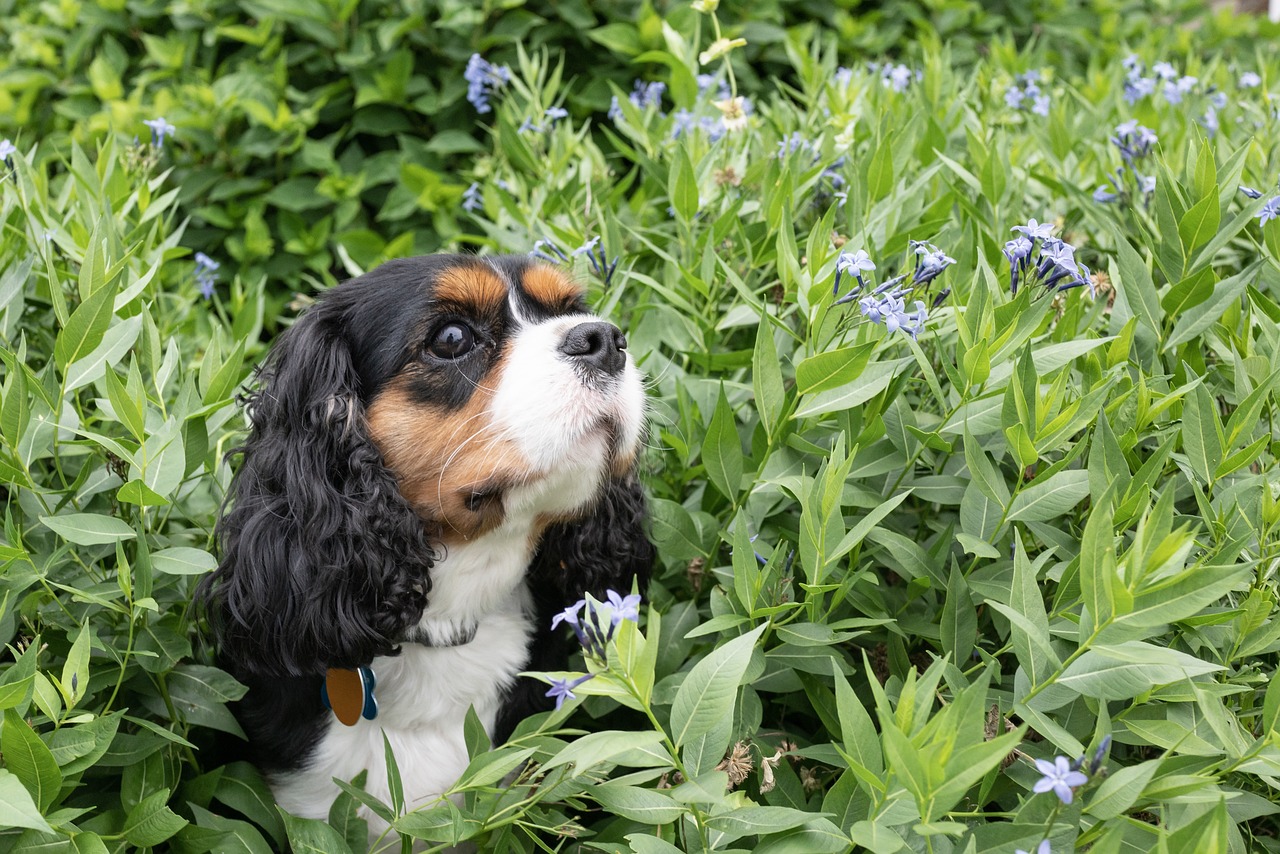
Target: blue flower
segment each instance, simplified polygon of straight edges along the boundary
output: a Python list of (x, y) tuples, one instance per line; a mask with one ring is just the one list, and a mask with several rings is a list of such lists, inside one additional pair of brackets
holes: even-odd
[(1160, 80), (1170, 80), (1179, 76), (1176, 68), (1166, 61), (1155, 63), (1152, 67), (1152, 71)]
[(176, 133), (176, 128), (163, 117), (149, 120), (144, 120), (144, 125), (148, 126), (152, 131), (152, 144), (158, 147), (162, 147), (166, 136)]
[(557, 613), (553, 618), (550, 626), (553, 630), (558, 627), (561, 623), (566, 623), (573, 626), (579, 625), (579, 613), (587, 604), (585, 599), (581, 599), (572, 605), (567, 607), (561, 612)]
[(911, 241), (911, 245), (917, 256), (917, 264), (912, 275), (912, 285), (917, 286), (926, 286), (949, 266), (955, 264), (955, 260), (951, 258), (931, 244), (920, 241)]
[(1020, 109), (1025, 96), (1023, 92), (1016, 85), (1012, 85), (1005, 93), (1004, 98), (1006, 105), (1012, 109)]
[(517, 129), (519, 133), (530, 132), (539, 133), (543, 133), (544, 129), (542, 126), (534, 124), (530, 118), (525, 118), (521, 124)]
[(607, 117), (616, 124), (620, 122), (624, 119), (624, 114), (621, 108), (616, 95), (611, 98), (611, 103), (607, 113)]
[(1142, 98), (1150, 95), (1155, 92), (1156, 79), (1138, 76), (1126, 80), (1124, 91), (1124, 96), (1127, 103), (1133, 104)]
[(683, 107), (672, 114), (673, 124), (670, 134), (671, 139), (677, 139), (693, 130), (695, 126), (695, 117), (693, 113)]
[(882, 84), (896, 92), (901, 92), (907, 89), (913, 79), (918, 79), (922, 76), (919, 72), (913, 73), (911, 69), (902, 64), (894, 65), (886, 64), (882, 70)]
[(836, 84), (842, 87), (846, 87), (851, 83), (853, 75), (853, 71), (846, 67), (841, 66), (836, 69), (834, 77)]
[(545, 116), (553, 121), (562, 119), (568, 116), (568, 112), (565, 108), (557, 106), (549, 107), (545, 112)]
[(1088, 780), (1087, 776), (1078, 770), (1073, 770), (1067, 757), (1059, 756), (1052, 762), (1040, 759), (1035, 760), (1036, 767), (1044, 776), (1033, 785), (1033, 792), (1042, 793), (1053, 791), (1063, 804), (1070, 804), (1073, 800), (1073, 788), (1084, 785)]
[(606, 596), (611, 607), (610, 621), (613, 626), (619, 625), (623, 620), (638, 621), (639, 617), (638, 607), (641, 601), (641, 594), (630, 594), (625, 597), (610, 589), (606, 591)]
[(1198, 119), (1199, 123), (1203, 126), (1210, 136), (1214, 136), (1220, 127), (1216, 110), (1212, 105), (1206, 111), (1204, 115)]
[[(813, 147), (812, 143), (805, 139), (799, 131), (795, 131), (778, 142), (777, 158), (783, 158), (798, 151), (811, 151)], [(812, 152), (816, 158), (817, 152)]]
[(1030, 111), (1041, 116), (1048, 116), (1050, 109), (1050, 99), (1048, 95), (1042, 95), (1035, 97), (1033, 106)]
[(1135, 54), (1131, 54), (1122, 61), (1122, 65), (1126, 72), (1130, 74), (1141, 74), (1143, 65), (1139, 57)]
[(628, 97), (637, 108), (642, 109), (652, 106), (661, 107), (661, 100), (666, 88), (666, 84), (658, 81), (648, 82), (641, 80), (635, 80), (633, 91)]
[(556, 701), (556, 711), (560, 710), (565, 699), (577, 699), (572, 690), (595, 676), (589, 672), (582, 676), (572, 680), (563, 680), (551, 677), (551, 687), (544, 695), (548, 697), (554, 697)]
[(1265, 225), (1268, 221), (1280, 219), (1280, 195), (1272, 198), (1264, 204), (1259, 213), (1259, 226)]
[(1248, 71), (1241, 74), (1238, 81), (1239, 88), (1255, 88), (1260, 86), (1262, 82), (1261, 77), (1256, 73), (1252, 71)]
[(1089, 774), (1097, 774), (1102, 767), (1106, 756), (1107, 751), (1112, 741), (1111, 735), (1109, 734), (1103, 738), (1095, 752), (1094, 756), (1090, 764)]
[(0, 160), (8, 161), (17, 151), (16, 147), (11, 140), (6, 138), (7, 139), (0, 140)]
[(477, 53), (470, 57), (463, 76), (468, 84), (467, 100), (474, 106), (478, 113), (485, 114), (491, 112), (489, 97), (492, 92), (509, 82), (511, 75), (510, 69), (505, 66), (496, 66), (486, 61)]
[(840, 280), (843, 274), (851, 272), (861, 285), (865, 284), (861, 275), (861, 271), (874, 271), (876, 267), (865, 250), (860, 249), (856, 252), (846, 252), (839, 255), (836, 264), (836, 274), (833, 289), (833, 295), (838, 293)]
[(481, 189), (479, 183), (473, 182), (464, 192), (462, 198), (462, 206), (465, 211), (472, 212), (482, 207), (483, 202)]
[(598, 236), (587, 241), (582, 245), (572, 251), (571, 255), (576, 257), (585, 254), (590, 253), (601, 240)]
[(1198, 77), (1184, 76), (1175, 81), (1166, 83), (1163, 93), (1167, 101), (1171, 104), (1179, 104), (1185, 95), (1189, 93), (1198, 81)]
[(1109, 203), (1121, 197), (1120, 194), (1110, 190), (1110, 185), (1103, 185), (1097, 186), (1092, 197), (1095, 202), (1104, 203)]
[(1244, 185), (1240, 185), (1238, 190), (1246, 195), (1250, 199), (1258, 199), (1262, 197), (1262, 192), (1260, 191)]
[[(1050, 843), (1049, 839), (1043, 839), (1037, 848), (1035, 854), (1052, 854)], [(1021, 849), (1016, 849), (1014, 854), (1031, 854), (1027, 852)]]
[(217, 279), (216, 271), (220, 268), (220, 264), (202, 252), (195, 252), (194, 259), (196, 266), (195, 276), (199, 291), (205, 299), (210, 299), (213, 295)]
[(1049, 238), (1057, 226), (1049, 223), (1039, 223), (1035, 218), (1031, 218), (1026, 225), (1016, 226), (1010, 230), (1021, 233), (1031, 240)]
[[(530, 256), (539, 258), (554, 264), (569, 260), (569, 257), (564, 254), (554, 242), (548, 239), (540, 239), (535, 242), (533, 249), (529, 253)], [(545, 247), (558, 257), (553, 257), (542, 251)]]

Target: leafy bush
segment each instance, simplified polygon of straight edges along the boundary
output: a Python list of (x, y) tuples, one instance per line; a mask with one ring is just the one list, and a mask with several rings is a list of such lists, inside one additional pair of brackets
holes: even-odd
[[(578, 119), (605, 113), (613, 84), (629, 90), (633, 76), (670, 82), (668, 32), (694, 32), (700, 17), (685, 5), (628, 0), (478, 4), (456, 0), (403, 4), (382, 0), (286, 2), (211, 0), (199, 3), (119, 2), (73, 6), (22, 3), (0, 6), (0, 134), (50, 147), (66, 157), (68, 139), (86, 145), (110, 132), (122, 143), (149, 135), (142, 121), (162, 116), (176, 125), (173, 185), (189, 218), (187, 245), (234, 267), (247, 282), (267, 276), (270, 321), (298, 289), (334, 282), (389, 258), (438, 250), (456, 241), (471, 244), (477, 233), (456, 213), (466, 185), (457, 174), (490, 145), (466, 96), (463, 67), (474, 51), (499, 64), (516, 62), (515, 41), (565, 59), (559, 97)], [(956, 61), (971, 63), (993, 37), (997, 51), (1039, 39), (1048, 61), (1062, 68), (1083, 68), (1096, 48), (1095, 33), (1115, 41), (1144, 35), (1146, 3), (1110, 1), (984, 4), (968, 0), (860, 5), (769, 0), (726, 9), (726, 30), (750, 39), (737, 73), (748, 95), (771, 91), (775, 78), (794, 83), (793, 60), (817, 33), (837, 37), (846, 60), (901, 52), (918, 60), (917, 38), (932, 46), (945, 37)], [(1201, 44), (1251, 28), (1225, 19), (1200, 27)], [(1201, 0), (1177, 0), (1160, 20), (1171, 26), (1202, 10)]]
[[(359, 804), (431, 847), (471, 840), (491, 850), (550, 848), (573, 838), (590, 850), (923, 851), (1273, 851), (1280, 775), (1277, 586), (1280, 222), (1270, 215), (1280, 159), (1275, 57), (1193, 55), (1168, 70), (1165, 42), (1066, 78), (1001, 44), (970, 70), (955, 67), (947, 49), (924, 48), (920, 62), (840, 71), (830, 46), (791, 42), (794, 88), (766, 93), (740, 116), (727, 76), (699, 83), (711, 21), (665, 31), (666, 92), (610, 88), (618, 109), (598, 126), (552, 112), (567, 92), (559, 55), (517, 51), (509, 84), (494, 95), (490, 144), (459, 168), (439, 214), (492, 250), (541, 253), (590, 283), (595, 306), (619, 320), (651, 383), (653, 434), (646, 465), (661, 563), (642, 624), (624, 620), (602, 656), (584, 653), (581, 672), (545, 676), (576, 687), (563, 709), (525, 721), (508, 744), (492, 750), (474, 720), (467, 731), (473, 761), (452, 795), (410, 812), (350, 789), (325, 824), (279, 816), (252, 768), (223, 762), (214, 733), (236, 731), (224, 705), (241, 691), (193, 641), (192, 578), (210, 567), (210, 528), (229, 472), (217, 463), (240, 425), (229, 400), (254, 360), (268, 299), (256, 261), (193, 264), (182, 217), (204, 192), (155, 169), (175, 153), (104, 139), (92, 159), (73, 142), (21, 146), (0, 186), (0, 318), (4, 380), (0, 417), (6, 499), (0, 626), (13, 654), (0, 665), (0, 817), (9, 851), (73, 842), (79, 851), (163, 844), (179, 850), (363, 849)], [(276, 188), (243, 185), (251, 209), (299, 174), (329, 170), (288, 157)], [(342, 260), (355, 273), (385, 248)]]

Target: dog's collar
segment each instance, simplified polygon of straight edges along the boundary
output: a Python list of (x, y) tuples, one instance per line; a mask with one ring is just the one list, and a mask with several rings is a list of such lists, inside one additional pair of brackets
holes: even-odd
[[(375, 694), (377, 679), (372, 667), (362, 666), (354, 670), (330, 668), (321, 687), (321, 699), (326, 709), (332, 710), (340, 722), (347, 726), (354, 726), (360, 719), (373, 720), (378, 716), (378, 706)], [(412, 628), (403, 641), (433, 648), (451, 648), (469, 644), (475, 639), (479, 626), (478, 621), (469, 620), (459, 625), (450, 623), (444, 624), (444, 631), (420, 624)]]

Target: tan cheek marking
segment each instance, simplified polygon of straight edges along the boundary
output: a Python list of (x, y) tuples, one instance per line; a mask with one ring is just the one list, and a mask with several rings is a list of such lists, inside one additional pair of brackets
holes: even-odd
[(473, 306), (481, 312), (492, 311), (500, 307), (507, 298), (508, 291), (506, 285), (491, 269), (478, 265), (453, 266), (439, 275), (434, 286), (434, 297), (439, 300)]
[[(392, 381), (368, 409), (368, 424), (371, 438), (396, 477), (402, 493), (422, 518), (439, 523), (445, 545), (471, 539), (489, 532), (504, 520), (502, 502), (507, 490), (534, 477), (528, 462), (513, 441), (498, 435), (490, 419), (489, 406), (501, 374), (501, 359), (497, 368), (488, 375), (464, 407), (452, 412), (413, 401), (407, 391), (404, 377)], [(499, 488), (497, 497), (479, 501), (472, 500), (473, 492)]]
[(534, 300), (548, 307), (561, 307), (569, 305), (581, 298), (583, 290), (559, 271), (547, 265), (539, 264), (533, 266), (525, 272), (521, 283), (524, 289)]

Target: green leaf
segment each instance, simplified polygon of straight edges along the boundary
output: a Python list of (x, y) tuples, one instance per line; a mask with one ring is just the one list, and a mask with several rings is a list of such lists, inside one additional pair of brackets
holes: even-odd
[(674, 822), (687, 812), (687, 808), (677, 803), (669, 796), (659, 791), (618, 784), (606, 784), (589, 788), (589, 794), (610, 814), (646, 824), (659, 825)]
[(171, 503), (168, 499), (154, 491), (141, 480), (133, 479), (124, 484), (116, 493), (117, 500), (126, 503), (134, 504), (140, 506), (165, 506)]
[(894, 142), (890, 137), (886, 136), (880, 139), (868, 164), (867, 171), (867, 188), (869, 200), (873, 202), (885, 197), (893, 188), (895, 180), (893, 154)]
[(0, 733), (0, 748), (9, 771), (16, 775), (29, 792), (41, 812), (46, 812), (56, 799), (63, 782), (63, 776), (50, 750), (15, 710), (6, 709), (3, 718), (3, 729)]
[(1084, 808), (1086, 813), (1104, 820), (1118, 817), (1134, 806), (1143, 791), (1152, 779), (1162, 763), (1162, 759), (1154, 759), (1114, 771), (1112, 771), (1089, 799)]
[(1116, 243), (1119, 272), (1118, 279), (1113, 269), (1113, 278), (1119, 291), (1140, 323), (1159, 335), (1163, 317), (1158, 295), (1150, 271), (1142, 258), (1124, 236), (1119, 236)]
[(774, 338), (773, 324), (763, 317), (758, 327), (752, 363), (752, 379), (756, 407), (763, 425), (768, 435), (775, 435), (786, 401), (786, 394)]
[(719, 722), (732, 716), (738, 687), (749, 663), (754, 645), (768, 624), (762, 624), (752, 631), (731, 640), (712, 652), (696, 664), (684, 678), (674, 700), (671, 713), (671, 733), (674, 743), (678, 746), (712, 729)]
[(208, 552), (202, 549), (187, 547), (172, 547), (152, 553), (151, 557), (153, 569), (159, 572), (170, 575), (198, 575), (213, 571), (217, 566), (217, 560)]
[(696, 176), (686, 146), (676, 146), (673, 151), (672, 158), (673, 162), (669, 177), (668, 192), (673, 207), (680, 220), (686, 223), (691, 222), (697, 214), (700, 205), (699, 192)]
[(959, 662), (968, 660), (977, 636), (977, 617), (964, 576), (953, 562), (951, 569), (946, 596), (941, 615), (940, 626), (942, 649), (951, 655), (951, 660)]
[(279, 814), (283, 819), (290, 846), (294, 854), (350, 854), (351, 850), (346, 841), (337, 831), (326, 823), (315, 819), (295, 817), (282, 808), (278, 808)]
[(1214, 400), (1202, 382), (1192, 390), (1184, 400), (1183, 409), (1182, 436), (1183, 448), (1192, 470), (1206, 486), (1213, 483), (1217, 469), (1222, 461), (1223, 444), (1222, 427), (1219, 421)]
[(1078, 697), (1086, 697), (1102, 701), (1133, 699), (1157, 686), (1176, 683), (1196, 676), (1223, 670), (1222, 665), (1212, 664), (1176, 650), (1138, 641), (1132, 641), (1121, 644), (1097, 646), (1089, 649), (1067, 667), (1057, 679), (1028, 704), (1044, 712), (1057, 708)]
[(47, 823), (32, 799), (31, 794), (16, 775), (5, 769), (0, 769), (0, 827), (28, 828), (46, 832), (53, 832), (53, 828)]
[(1088, 472), (1084, 470), (1063, 470), (1025, 489), (1013, 498), (1008, 516), (1009, 521), (1047, 521), (1064, 515), (1089, 494)]
[(1179, 222), (1178, 231), (1183, 247), (1184, 258), (1190, 258), (1195, 249), (1207, 242), (1217, 231), (1220, 224), (1220, 210), (1216, 187), (1213, 191), (1185, 213)]
[(702, 457), (709, 478), (721, 493), (731, 500), (736, 500), (743, 474), (743, 455), (735, 418), (721, 386), (717, 404), (702, 449)]
[(97, 288), (78, 306), (56, 338), (54, 349), (54, 357), (59, 369), (65, 374), (67, 367), (76, 363), (94, 350), (102, 341), (113, 314), (113, 305), (116, 289), (115, 284)]
[(67, 709), (72, 709), (80, 699), (87, 694), (89, 682), (89, 660), (92, 632), (87, 622), (81, 627), (64, 663), (59, 685), (63, 694)]
[(796, 385), (800, 394), (810, 394), (839, 387), (856, 379), (866, 367), (874, 348), (874, 341), (865, 344), (819, 353), (804, 359), (796, 368)]
[(563, 765), (575, 764), (575, 773), (580, 776), (600, 764), (608, 762), (633, 750), (658, 746), (663, 740), (662, 733), (656, 732), (602, 731), (588, 734), (569, 744), (541, 765), (544, 771)]
[(69, 542), (79, 545), (95, 545), (111, 543), (136, 537), (136, 533), (128, 524), (117, 518), (89, 513), (74, 513), (57, 516), (39, 516), (42, 523)]
[(1080, 634), (1081, 639), (1091, 636), (1095, 627), (1106, 622), (1116, 614), (1116, 599), (1114, 591), (1117, 585), (1116, 576), (1113, 520), (1114, 520), (1113, 501), (1117, 486), (1113, 482), (1094, 505), (1085, 526), (1080, 551), (1080, 581), (1085, 610), (1081, 617)]
[(129, 812), (122, 831), (125, 838), (135, 846), (144, 847), (154, 846), (168, 839), (188, 824), (187, 820), (177, 815), (166, 806), (171, 791), (165, 789), (148, 796)]

